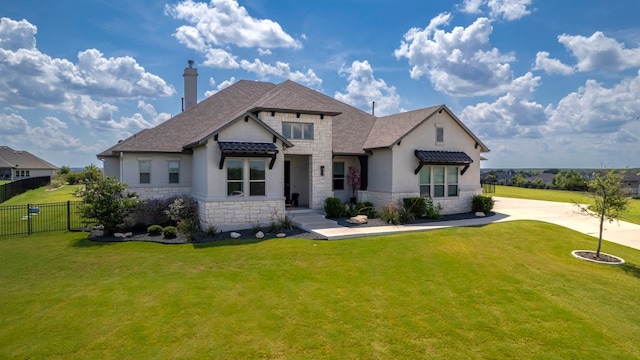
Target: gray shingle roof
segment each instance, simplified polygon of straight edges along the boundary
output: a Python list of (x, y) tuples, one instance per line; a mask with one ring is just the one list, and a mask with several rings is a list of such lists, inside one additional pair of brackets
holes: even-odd
[(391, 146), (402, 138), (440, 109), (445, 109), (482, 147), (483, 151), (489, 151), (445, 106), (433, 107), (378, 118), (361, 110), (289, 80), (277, 85), (271, 83), (242, 80), (200, 102), (192, 108), (183, 112), (153, 128), (144, 130), (122, 141), (99, 154), (98, 157), (115, 156), (120, 152), (184, 152), (188, 147), (196, 146), (242, 117), (261, 111), (300, 112), (333, 115), (333, 154), (364, 154), (366, 149)]
[(469, 164), (474, 161), (464, 152), (456, 151), (435, 151), (415, 150), (414, 153), (421, 163), (430, 164)]
[(8, 168), (33, 169), (39, 169), (54, 170), (58, 169), (56, 166), (26, 151), (14, 150), (7, 146), (0, 146), (0, 167), (4, 168)]

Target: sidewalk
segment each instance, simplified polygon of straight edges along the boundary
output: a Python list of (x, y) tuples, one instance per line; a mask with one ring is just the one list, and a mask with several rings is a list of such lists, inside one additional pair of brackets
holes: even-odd
[[(406, 232), (424, 231), (457, 226), (471, 226), (482, 225), (497, 222), (520, 220), (536, 220), (556, 224), (598, 238), (599, 223), (597, 219), (583, 215), (575, 205), (568, 203), (494, 197), (495, 203), (494, 209), (495, 215), (490, 217), (440, 222), (434, 222), (426, 224), (415, 224), (391, 226), (367, 227), (338, 227), (313, 229), (313, 232), (327, 239), (332, 240)], [(605, 223), (605, 229), (603, 233), (603, 239), (640, 250), (640, 225), (620, 221), (611, 223)]]

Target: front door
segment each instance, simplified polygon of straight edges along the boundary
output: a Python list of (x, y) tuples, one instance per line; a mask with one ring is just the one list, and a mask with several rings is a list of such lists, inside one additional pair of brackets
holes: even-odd
[(284, 195), (286, 199), (286, 204), (290, 204), (290, 186), (291, 188), (290, 181), (290, 161), (286, 160), (285, 159), (284, 166)]

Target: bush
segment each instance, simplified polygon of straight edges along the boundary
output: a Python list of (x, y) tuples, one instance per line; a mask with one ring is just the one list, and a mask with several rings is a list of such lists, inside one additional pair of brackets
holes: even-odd
[(161, 199), (151, 199), (138, 202), (138, 203), (127, 218), (125, 222), (127, 225), (138, 224), (145, 224), (146, 226), (156, 224), (164, 226), (171, 225), (171, 221), (166, 212), (169, 205), (175, 200), (175, 196), (171, 198)]
[(215, 225), (209, 224), (206, 230), (206, 236), (209, 237), (215, 237), (218, 231), (218, 229)]
[(400, 216), (398, 208), (392, 203), (388, 203), (382, 207), (379, 214), (380, 214), (380, 218), (387, 223), (396, 225), (401, 223), (400, 222)]
[(426, 198), (420, 197), (412, 197), (408, 198), (402, 198), (403, 209), (410, 214), (413, 219), (412, 221), (425, 215), (427, 211), (427, 203)]
[(195, 240), (198, 232), (198, 223), (190, 219), (185, 219), (187, 220), (180, 221), (178, 225), (178, 227), (179, 231), (183, 233), (187, 238), (187, 239), (191, 241)]
[(494, 201), (491, 196), (475, 195), (472, 199), (472, 211), (475, 212), (480, 212), (487, 213), (491, 211), (494, 205)]
[(373, 203), (369, 202), (359, 202), (356, 207), (356, 215), (365, 215), (369, 218), (376, 218), (378, 215), (375, 209), (375, 207)]
[(156, 236), (161, 234), (163, 231), (163, 230), (162, 226), (158, 225), (152, 225), (147, 228), (147, 231), (149, 233), (147, 234)]
[(167, 226), (163, 228), (163, 234), (165, 238), (170, 238), (168, 239), (176, 238), (178, 233), (178, 231), (176, 227), (172, 226)]
[(442, 210), (442, 206), (438, 203), (438, 204), (434, 206), (433, 201), (431, 198), (425, 198), (426, 206), (426, 210), (425, 217), (431, 219), (437, 219), (441, 218), (441, 214), (440, 211)]
[(165, 211), (169, 218), (177, 223), (177, 222), (185, 220), (193, 220), (196, 224), (199, 220), (199, 214), (198, 202), (194, 199), (190, 197), (186, 196), (179, 198), (175, 199), (172, 203), (168, 205), (168, 210)]
[(338, 218), (343, 215), (344, 209), (340, 198), (330, 197), (326, 199), (325, 198), (324, 209), (327, 218)]

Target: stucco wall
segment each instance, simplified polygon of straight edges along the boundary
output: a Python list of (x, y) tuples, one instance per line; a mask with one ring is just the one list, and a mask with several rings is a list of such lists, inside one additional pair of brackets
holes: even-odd
[(111, 177), (116, 179), (120, 179), (120, 163), (119, 158), (115, 157), (108, 157), (103, 159), (103, 172), (105, 176)]
[[(192, 171), (192, 156), (188, 154), (156, 153), (125, 153), (121, 159), (122, 172), (119, 180), (129, 185), (129, 187), (180, 187), (187, 186), (191, 187)], [(139, 161), (145, 160), (151, 161), (151, 168), (150, 183), (146, 184), (140, 184), (139, 179)], [(180, 161), (179, 184), (170, 184), (168, 166), (169, 161)]]
[[(349, 172), (349, 167), (353, 167), (360, 171), (360, 164), (358, 158), (353, 156), (337, 156), (333, 158), (333, 162), (344, 162), (345, 181), (344, 182), (344, 190), (333, 190), (334, 195), (333, 196), (341, 199), (341, 201), (346, 202), (350, 201), (352, 191), (347, 179), (347, 176)], [(333, 173), (332, 176), (332, 183), (333, 181)], [(357, 200), (360, 201), (360, 199)]]

